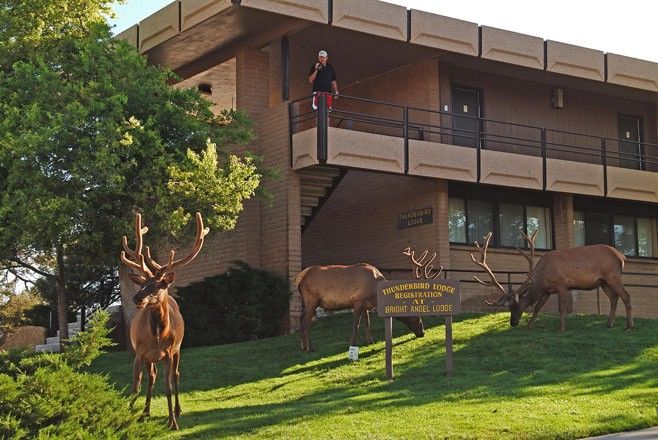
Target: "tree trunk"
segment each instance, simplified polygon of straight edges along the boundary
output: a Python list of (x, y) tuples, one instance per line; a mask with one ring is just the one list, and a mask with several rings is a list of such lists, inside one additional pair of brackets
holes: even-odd
[(57, 307), (59, 327), (60, 345), (60, 349), (63, 349), (64, 341), (69, 339), (68, 324), (66, 299), (65, 280), (65, 271), (63, 250), (63, 246), (61, 244), (57, 246), (56, 254), (57, 266)]

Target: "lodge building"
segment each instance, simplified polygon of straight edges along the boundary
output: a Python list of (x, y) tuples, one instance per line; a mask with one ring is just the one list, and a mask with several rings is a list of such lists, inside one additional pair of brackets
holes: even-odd
[[(236, 229), (211, 238), (195, 262), (179, 275), (179, 286), (224, 272), (235, 258), (292, 279), (306, 265), (369, 262), (396, 279), (411, 277), (411, 265), (404, 248), (434, 252), (449, 276), (469, 281), (477, 268), (470, 260), (474, 242), (490, 231), (494, 232), (488, 260), (502, 281), (521, 282), (525, 270), (528, 264), (515, 250), (524, 244), (518, 230), (537, 231), (536, 252), (596, 243), (612, 244), (627, 256), (624, 280), (631, 295), (635, 316), (658, 316), (658, 64), (469, 22), (373, 0), (180, 0), (172, 3), (117, 36), (138, 48), (154, 64), (167, 65), (182, 78), (176, 87), (198, 87), (219, 110), (232, 107), (245, 110), (255, 122), (257, 140), (244, 148), (262, 155), (267, 166), (278, 169), (280, 177), (264, 182), (274, 198), (270, 203), (256, 199), (247, 202)], [(340, 99), (312, 112), (308, 72), (320, 49), (326, 50), (338, 76)], [(573, 291), (568, 308), (575, 313), (608, 313), (608, 303), (603, 294)], [(476, 284), (462, 284), (462, 310), (484, 310), (483, 297), (494, 292)], [(300, 312), (299, 294), (294, 294), (290, 306), (290, 329), (296, 329)], [(556, 308), (553, 298), (545, 309)], [(133, 288), (124, 282), (124, 293)]]

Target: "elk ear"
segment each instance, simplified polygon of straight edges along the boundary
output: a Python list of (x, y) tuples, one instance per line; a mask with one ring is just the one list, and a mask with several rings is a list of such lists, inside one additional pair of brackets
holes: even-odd
[(168, 272), (170, 273), (166, 273), (162, 279), (162, 282), (166, 283), (168, 287), (171, 283), (172, 285), (175, 279), (175, 273), (173, 272)]
[(132, 273), (128, 274), (128, 275), (133, 282), (139, 285), (143, 285), (146, 281), (146, 279), (143, 275), (139, 275)]

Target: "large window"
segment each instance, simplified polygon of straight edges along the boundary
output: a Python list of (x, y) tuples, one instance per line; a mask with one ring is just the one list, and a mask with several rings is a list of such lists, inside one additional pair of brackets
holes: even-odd
[(607, 244), (612, 245), (627, 256), (648, 257), (658, 258), (658, 235), (656, 218), (642, 217), (623, 214), (582, 211), (574, 211), (574, 239), (576, 247), (587, 244)]
[(552, 234), (551, 212), (549, 208), (536, 206), (457, 198), (449, 198), (449, 237), (451, 243), (471, 243), (482, 240), (482, 237), (491, 231), (494, 235), (492, 242), (492, 246), (511, 247), (528, 247), (520, 233), (522, 231), (529, 235), (536, 231), (535, 248), (540, 249), (553, 249)]

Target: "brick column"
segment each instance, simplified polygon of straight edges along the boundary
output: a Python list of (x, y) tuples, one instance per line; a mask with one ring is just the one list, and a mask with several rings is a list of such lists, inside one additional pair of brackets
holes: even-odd
[(571, 194), (557, 193), (553, 197), (553, 214), (555, 237), (555, 250), (568, 249), (575, 246), (573, 226), (574, 213), (573, 210), (573, 197)]
[[(559, 250), (568, 249), (574, 247), (575, 243), (574, 239), (573, 222), (574, 215), (573, 212), (573, 197), (571, 194), (557, 193), (553, 197), (553, 214), (555, 237), (554, 249)], [(571, 293), (567, 298), (567, 313), (573, 313), (574, 306), (573, 297)]]
[(449, 226), (448, 222), (449, 210), (448, 182), (443, 179), (437, 179), (435, 187), (436, 195), (436, 204), (437, 208), (434, 220), (435, 226), (435, 233), (437, 238), (439, 258), (440, 264), (447, 268), (451, 267), (449, 235)]

